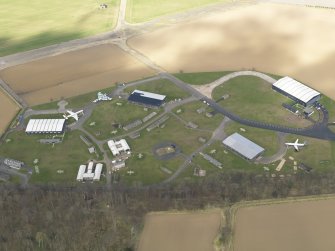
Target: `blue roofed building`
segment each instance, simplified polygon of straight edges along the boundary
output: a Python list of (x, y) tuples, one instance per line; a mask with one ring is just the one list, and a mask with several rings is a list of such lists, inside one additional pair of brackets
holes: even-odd
[(128, 101), (144, 105), (146, 106), (157, 107), (161, 106), (164, 103), (166, 96), (149, 92), (137, 90), (134, 90), (130, 95), (128, 98)]

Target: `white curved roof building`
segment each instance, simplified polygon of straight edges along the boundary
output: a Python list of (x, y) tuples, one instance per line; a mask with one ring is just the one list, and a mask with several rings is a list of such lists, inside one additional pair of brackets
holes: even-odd
[(289, 77), (285, 77), (278, 80), (278, 81), (273, 84), (273, 89), (274, 89), (286, 95), (300, 103), (306, 106), (313, 104), (315, 102), (320, 99), (320, 93), (313, 89)]

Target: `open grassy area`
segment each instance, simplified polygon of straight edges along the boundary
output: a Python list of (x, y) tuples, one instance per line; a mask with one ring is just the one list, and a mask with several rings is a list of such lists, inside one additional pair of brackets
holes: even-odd
[[(169, 142), (173, 142), (181, 148), (182, 153), (188, 155), (190, 154), (204, 143), (199, 142), (199, 137), (203, 137), (209, 139), (211, 133), (189, 129), (185, 127), (180, 121), (173, 117), (170, 117), (166, 122), (164, 128), (157, 128), (150, 132), (143, 130), (140, 137), (136, 139), (128, 139), (129, 144), (132, 149), (132, 157), (127, 162), (128, 168), (122, 171), (123, 178), (127, 183), (136, 184), (138, 183), (143, 184), (150, 184), (160, 182), (171, 175), (166, 173), (161, 168), (165, 168), (169, 170), (173, 173), (183, 162), (184, 158), (180, 156), (166, 161), (157, 160), (153, 153), (154, 146), (160, 143), (168, 141)], [(131, 170), (136, 171), (134, 175), (130, 176), (126, 174), (126, 170)], [(138, 154), (140, 153), (144, 155), (143, 159), (138, 159)]]
[[(80, 38), (99, 33), (111, 30), (116, 23), (118, 8), (120, 0), (108, 0), (104, 1), (84, 0), (78, 0), (68, 1), (64, 0), (50, 1), (32, 0), (30, 1), (16, 0), (10, 1), (0, 1), (0, 56), (33, 49), (74, 39)], [(104, 3), (108, 4), (108, 9), (99, 9), (99, 3)]]
[(175, 73), (174, 76), (187, 83), (194, 85), (201, 85), (205, 84), (210, 83), (228, 74), (232, 73), (232, 71), (223, 71), (221, 72), (207, 72), (187, 73)]
[[(76, 131), (65, 133), (65, 137), (63, 142), (59, 144), (51, 145), (40, 144), (37, 140), (43, 138), (47, 138), (51, 136), (33, 135), (27, 135), (23, 132), (15, 132), (8, 135), (7, 138), (12, 140), (9, 142), (0, 144), (0, 155), (11, 158), (23, 161), (30, 167), (34, 167), (33, 162), (36, 158), (40, 160), (38, 164), (40, 173), (38, 175), (34, 172), (31, 178), (31, 183), (71, 183), (75, 182), (79, 165), (84, 164), (90, 159), (95, 159), (97, 156), (89, 154), (87, 147), (78, 136), (82, 133)], [(56, 170), (64, 170), (64, 174), (58, 174)]]
[(241, 76), (230, 80), (214, 89), (212, 95), (215, 100), (219, 100), (223, 95), (227, 94), (231, 95), (228, 99), (219, 101), (220, 105), (244, 118), (260, 121), (268, 123), (282, 125), (292, 127), (305, 127), (313, 124), (309, 121), (295, 115), (282, 107), (282, 104), (290, 100), (286, 97), (272, 90), (271, 86), (272, 85), (257, 77), (251, 76)]
[[(292, 156), (296, 161), (301, 162), (311, 167), (315, 170), (322, 171), (326, 171), (334, 168), (335, 160), (335, 142), (331, 142), (323, 140), (306, 137), (300, 136), (290, 135), (287, 140), (290, 142), (294, 142), (298, 138), (300, 142), (306, 142), (307, 144), (306, 146), (301, 148), (299, 152), (296, 152), (293, 148), (289, 148), (286, 156)], [(291, 164), (289, 160), (287, 164), (291, 168), (293, 167), (292, 162)]]
[(126, 18), (128, 22), (135, 23), (148, 21), (156, 17), (168, 14), (185, 11), (186, 10), (199, 7), (205, 5), (222, 2), (231, 2), (231, 0), (178, 0), (180, 1), (174, 0), (169, 1), (159, 0), (128, 0), (127, 5), (127, 9)]
[(189, 94), (175, 85), (175, 84), (168, 80), (164, 79), (159, 79), (161, 80), (156, 80), (140, 85), (141, 86), (131, 87), (125, 88), (125, 92), (131, 93), (132, 91), (136, 89), (140, 90), (145, 91), (156, 93), (167, 96), (166, 99), (167, 102), (172, 100), (181, 98), (182, 99), (189, 96)]
[[(124, 133), (128, 133), (122, 128), (117, 128), (120, 126), (124, 126), (138, 119), (143, 119), (145, 116), (154, 111), (158, 112), (161, 110), (151, 109), (145, 109), (144, 107), (130, 103), (124, 100), (112, 100), (112, 101), (100, 103), (96, 106), (91, 116), (86, 120), (84, 124), (84, 128), (98, 139), (107, 139), (112, 137)], [(113, 134), (112, 131), (118, 131)], [(90, 123), (96, 123), (93, 125)]]
[[(96, 91), (92, 92), (89, 92), (89, 93), (65, 99), (65, 101), (69, 103), (66, 107), (70, 108), (74, 108), (77, 109), (82, 108), (86, 105), (90, 103), (97, 98), (97, 93), (100, 91)], [(33, 105), (32, 109), (37, 110), (58, 109), (59, 108), (57, 104), (60, 101), (54, 101), (52, 102), (34, 106)], [(103, 93), (105, 93), (110, 94), (115, 88), (115, 86), (101, 90), (99, 90)]]
[[(189, 103), (185, 105), (175, 108), (173, 112), (185, 121), (188, 122), (192, 122), (199, 126), (199, 129), (215, 130), (220, 124), (224, 117), (220, 114), (216, 114), (215, 116), (211, 117), (210, 118), (206, 116), (206, 112), (211, 112), (212, 110), (211, 108), (207, 108), (209, 107), (203, 103), (199, 101), (194, 101), (196, 102)], [(196, 111), (199, 109), (203, 109), (204, 111), (200, 114)]]
[(319, 102), (324, 105), (327, 109), (329, 113), (329, 121), (330, 123), (335, 122), (335, 101), (330, 98), (326, 96), (322, 95), (322, 96)]

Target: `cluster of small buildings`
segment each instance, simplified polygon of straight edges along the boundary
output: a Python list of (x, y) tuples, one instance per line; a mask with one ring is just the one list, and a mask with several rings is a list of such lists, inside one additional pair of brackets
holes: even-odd
[(103, 166), (103, 164), (101, 163), (97, 163), (94, 168), (94, 162), (92, 161), (90, 161), (87, 166), (85, 165), (80, 165), (77, 176), (77, 181), (99, 181), (100, 179), (101, 174)]
[(24, 167), (24, 162), (12, 159), (11, 159), (8, 158), (4, 159), (3, 163), (7, 166), (11, 168), (19, 170), (23, 167)]
[(110, 140), (106, 143), (108, 143), (108, 146), (114, 157), (115, 156), (120, 156), (122, 154), (130, 155), (131, 154), (129, 145), (128, 144), (125, 139), (122, 139), (118, 141)]

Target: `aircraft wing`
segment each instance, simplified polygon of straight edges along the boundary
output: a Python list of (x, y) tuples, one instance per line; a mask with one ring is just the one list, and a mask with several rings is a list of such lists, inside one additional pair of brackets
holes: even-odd
[(299, 147), (295, 144), (294, 143), (294, 147), (296, 151), (299, 151)]
[(298, 138), (295, 142), (295, 144), (298, 144), (299, 139)]
[(77, 113), (72, 114), (74, 115), (70, 115), (77, 121), (79, 120), (78, 115)]

